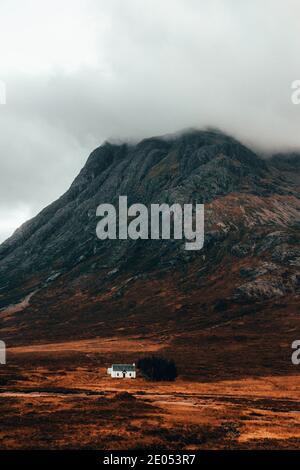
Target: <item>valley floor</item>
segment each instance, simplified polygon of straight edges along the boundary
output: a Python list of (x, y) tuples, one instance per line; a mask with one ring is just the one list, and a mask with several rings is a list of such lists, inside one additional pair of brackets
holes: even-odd
[(130, 351), (130, 359), (139, 353), (156, 352), (163, 348), (159, 342), (134, 338), (111, 338), (76, 341), (47, 345), (36, 345), (12, 348), (8, 352), (8, 364), (0, 368), (0, 449), (64, 449), (69, 448), (92, 449), (192, 449), (273, 449), (298, 448), (300, 444), (300, 377), (296, 375), (273, 375), (226, 380), (192, 380), (181, 376), (173, 383), (149, 382), (140, 377), (136, 379), (112, 379), (106, 375), (106, 367), (117, 353), (123, 350)]

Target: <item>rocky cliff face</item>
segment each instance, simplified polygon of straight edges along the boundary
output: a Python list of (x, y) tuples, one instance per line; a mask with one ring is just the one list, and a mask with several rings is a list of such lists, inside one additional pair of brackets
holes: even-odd
[[(115, 145), (107, 143), (92, 152), (86, 164), (67, 192), (33, 219), (24, 224), (0, 248), (0, 317), (3, 321), (2, 336), (19, 338), (48, 339), (69, 336), (100, 334), (112, 328), (127, 331), (151, 331), (158, 326), (175, 331), (218, 322), (245, 310), (248, 304), (266, 308), (277, 298), (293, 303), (299, 292), (299, 268), (300, 264), (299, 243), (299, 156), (291, 154), (287, 160), (282, 154), (266, 161), (232, 138), (216, 131), (194, 131), (180, 136), (146, 139), (135, 145)], [(98, 240), (96, 236), (96, 208), (101, 203), (117, 203), (119, 195), (128, 195), (128, 203), (205, 203), (205, 245), (202, 251), (188, 252), (184, 250), (182, 241), (132, 240)]]

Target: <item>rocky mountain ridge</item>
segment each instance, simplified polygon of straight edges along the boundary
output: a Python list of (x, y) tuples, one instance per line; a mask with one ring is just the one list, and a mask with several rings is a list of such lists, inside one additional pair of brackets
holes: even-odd
[[(135, 145), (106, 143), (91, 153), (86, 164), (69, 189), (63, 196), (17, 230), (0, 248), (0, 317), (5, 320), (4, 334), (10, 335), (13, 330), (36, 337), (50, 335), (51, 325), (57, 326), (67, 322), (73, 336), (83, 332), (88, 335), (113, 321), (121, 328), (146, 329), (145, 310), (150, 315), (159, 308), (161, 316), (153, 315), (153, 323), (168, 324), (171, 314), (172, 328), (176, 330), (176, 320), (172, 315), (181, 309), (185, 312), (186, 324), (192, 327), (196, 313), (200, 323), (212, 312), (211, 321), (217, 321), (222, 312), (233, 316), (238, 305), (259, 304), (281, 298), (295, 299), (299, 292), (299, 193), (299, 160), (296, 154), (286, 159), (280, 154), (267, 161), (231, 137), (216, 131), (192, 131), (179, 136), (146, 139)], [(184, 252), (181, 240), (113, 240), (99, 241), (96, 236), (96, 208), (101, 203), (117, 204), (119, 195), (128, 195), (128, 203), (205, 203), (205, 247), (199, 252)], [(20, 316), (12, 307), (24, 301), (30, 295), (30, 301)], [(207, 302), (197, 301), (200, 292), (206, 292)], [(164, 292), (170, 296), (169, 304), (164, 297)]]

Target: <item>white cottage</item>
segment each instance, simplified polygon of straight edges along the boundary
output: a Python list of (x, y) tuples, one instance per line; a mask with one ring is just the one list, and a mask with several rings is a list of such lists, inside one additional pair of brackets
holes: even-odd
[(133, 364), (114, 364), (109, 368), (107, 370), (108, 375), (111, 375), (112, 378), (136, 378), (136, 370), (134, 362)]

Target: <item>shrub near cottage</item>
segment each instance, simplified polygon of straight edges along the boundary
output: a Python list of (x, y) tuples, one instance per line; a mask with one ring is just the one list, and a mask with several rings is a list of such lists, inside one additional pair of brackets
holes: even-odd
[(165, 358), (158, 356), (148, 356), (140, 359), (137, 364), (137, 367), (146, 378), (153, 381), (174, 381), (177, 376), (177, 369), (175, 364), (173, 360), (169, 360)]

